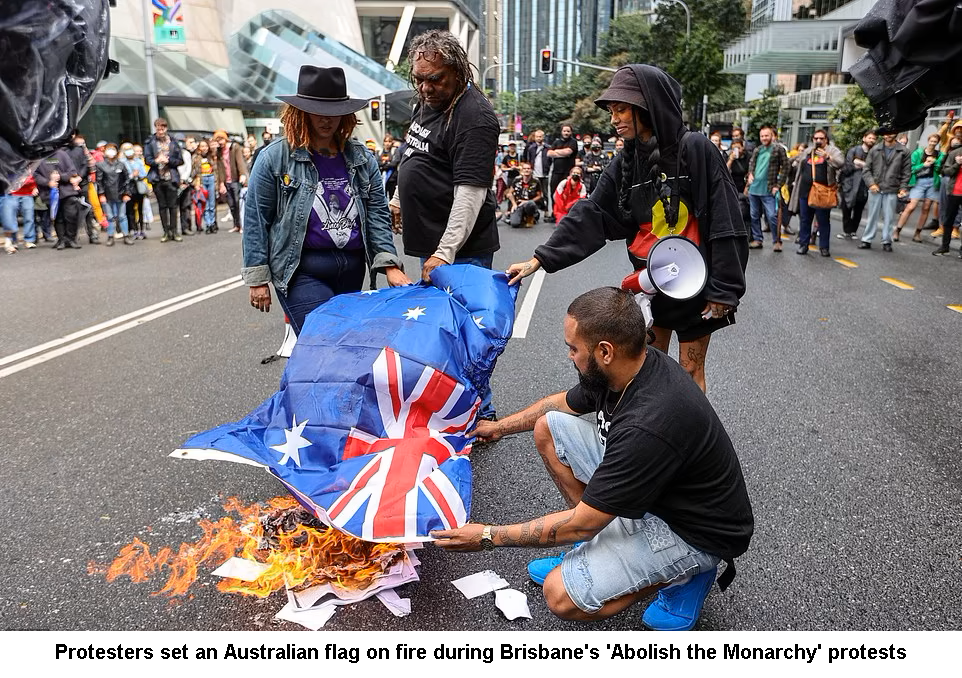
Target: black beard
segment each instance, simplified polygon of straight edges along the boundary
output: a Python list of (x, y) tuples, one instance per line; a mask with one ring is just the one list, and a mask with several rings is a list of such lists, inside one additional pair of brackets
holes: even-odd
[(576, 372), (578, 372), (580, 386), (586, 390), (594, 392), (602, 392), (609, 388), (609, 381), (607, 377), (601, 370), (593, 355), (589, 355), (586, 369), (583, 373), (575, 366)]

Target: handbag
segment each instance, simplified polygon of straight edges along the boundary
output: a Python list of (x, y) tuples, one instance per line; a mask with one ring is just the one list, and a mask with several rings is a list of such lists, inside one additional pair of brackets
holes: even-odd
[(815, 173), (814, 152), (810, 158), (810, 162), (812, 169), (812, 185), (807, 202), (809, 206), (813, 208), (830, 209), (837, 206), (837, 185), (828, 185), (819, 183), (815, 181)]

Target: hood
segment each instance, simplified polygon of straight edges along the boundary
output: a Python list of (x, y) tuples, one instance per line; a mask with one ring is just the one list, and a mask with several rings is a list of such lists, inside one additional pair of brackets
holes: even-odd
[(962, 127), (962, 120), (958, 120), (952, 125), (950, 129), (950, 133), (954, 133), (955, 129), (961, 127)]
[(671, 76), (659, 68), (646, 64), (637, 64), (624, 67), (630, 69), (636, 78), (646, 101), (653, 124), (654, 133), (658, 141), (658, 146), (662, 153), (675, 147), (686, 130), (683, 121), (681, 105), (682, 89), (680, 84)]

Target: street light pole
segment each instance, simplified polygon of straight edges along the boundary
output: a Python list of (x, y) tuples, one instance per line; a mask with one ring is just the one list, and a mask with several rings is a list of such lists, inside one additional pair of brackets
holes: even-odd
[(682, 6), (685, 12), (686, 16), (686, 42), (690, 41), (691, 19), (691, 15), (690, 10), (687, 4), (681, 0), (665, 0), (668, 2), (672, 2), (678, 4)]
[(480, 86), (481, 84), (482, 92), (485, 88), (486, 78), (487, 73), (492, 69), (500, 67), (514, 66), (514, 63), (508, 62), (510, 63), (498, 63), (492, 64), (486, 67), (482, 73)]
[(146, 76), (147, 82), (148, 114), (149, 116), (148, 127), (152, 126), (154, 121), (159, 117), (159, 112), (153, 63), (153, 57), (154, 49), (152, 39), (152, 26), (150, 18), (152, 4), (150, 0), (143, 0), (142, 4), (143, 14), (145, 61)]

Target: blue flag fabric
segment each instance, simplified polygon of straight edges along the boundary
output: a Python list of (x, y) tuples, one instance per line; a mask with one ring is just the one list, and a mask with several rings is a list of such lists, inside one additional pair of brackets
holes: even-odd
[(238, 422), (226, 424), (192, 437), (173, 456), (231, 459), (264, 466), (277, 476), (300, 502), (326, 522), (354, 536), (371, 541), (417, 541), (427, 539), (429, 531), (463, 525), (470, 515), (471, 495), (470, 439), (464, 434), (471, 429), (492, 370), (512, 333), (517, 286), (509, 287), (505, 274), (470, 265), (450, 265), (434, 269), (432, 283), (342, 295), (332, 298), (309, 315), (287, 365), (278, 392)]

